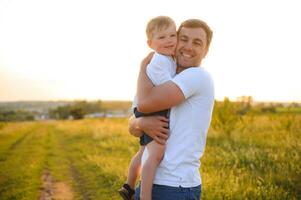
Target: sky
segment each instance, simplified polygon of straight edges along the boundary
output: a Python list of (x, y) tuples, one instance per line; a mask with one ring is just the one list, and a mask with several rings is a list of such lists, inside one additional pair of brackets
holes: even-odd
[(0, 0), (0, 101), (41, 100), (64, 100), (79, 99), (93, 100), (97, 99), (108, 100), (132, 100), (136, 90), (136, 84), (140, 61), (151, 51), (146, 44), (145, 27), (150, 18), (160, 15), (167, 15), (174, 19), (178, 27), (182, 21), (191, 18), (197, 18), (206, 21), (214, 33), (210, 49), (202, 65), (214, 78), (216, 99), (221, 100), (226, 96), (234, 100), (240, 96), (252, 96), (255, 101), (274, 101), (301, 102), (301, 57), (301, 28), (300, 24), (301, 14), (298, 0), (181, 0), (127, 0), (112, 0), (108, 1), (86, 0)]

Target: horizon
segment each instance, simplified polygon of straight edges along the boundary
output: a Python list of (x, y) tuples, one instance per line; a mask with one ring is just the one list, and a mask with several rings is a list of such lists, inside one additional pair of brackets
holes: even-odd
[[(93, 102), (97, 101), (112, 102), (131, 102), (134, 100), (124, 99), (47, 99), (43, 100), (10, 100), (6, 101), (4, 100), (0, 100), (0, 103), (16, 103), (35, 102), (71, 102), (82, 101)], [(255, 103), (273, 103), (278, 104), (276, 103), (285, 104), (290, 104), (294, 103), (301, 104), (301, 101), (276, 101), (262, 100), (258, 100), (254, 99), (250, 102)], [(237, 99), (232, 99), (230, 98), (228, 99), (232, 102), (240, 102), (240, 100), (238, 100), (239, 97), (235, 98)], [(224, 101), (225, 98), (227, 98), (229, 97), (225, 97), (222, 99), (216, 99), (215, 97), (215, 101)]]

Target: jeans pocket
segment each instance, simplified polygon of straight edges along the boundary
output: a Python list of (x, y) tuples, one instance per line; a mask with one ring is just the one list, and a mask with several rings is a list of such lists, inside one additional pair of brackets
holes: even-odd
[(193, 200), (200, 200), (201, 196), (201, 185), (196, 187), (191, 188), (190, 192), (190, 196), (189, 194), (190, 198), (188, 199)]

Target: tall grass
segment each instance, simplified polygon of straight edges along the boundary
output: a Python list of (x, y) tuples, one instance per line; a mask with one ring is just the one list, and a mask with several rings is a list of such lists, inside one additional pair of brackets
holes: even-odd
[[(202, 160), (202, 172), (204, 180), (204, 188), (203, 199), (301, 199), (301, 161), (300, 157), (301, 153), (301, 126), (301, 116), (295, 117), (290, 128), (286, 130), (287, 124), (288, 116), (284, 115), (276, 116), (257, 116), (255, 119), (248, 116), (243, 117), (244, 129), (233, 129), (230, 137), (221, 131), (211, 130), (208, 137), (206, 152)], [(252, 121), (249, 125), (248, 121)]]
[[(87, 120), (67, 121), (7, 123), (0, 128), (0, 199), (38, 199), (42, 174), (45, 169), (49, 170), (55, 182), (63, 182), (71, 187), (75, 199), (89, 199), (116, 200), (120, 198), (116, 192), (126, 179), (128, 163), (138, 149), (138, 139), (128, 135), (127, 119), (107, 119)], [(202, 165), (201, 170), (203, 182), (202, 189), (202, 199), (301, 199), (301, 116), (286, 114), (267, 115), (249, 115), (241, 116), (237, 122), (228, 129), (218, 126), (210, 129), (207, 139), (206, 151), (201, 161)]]

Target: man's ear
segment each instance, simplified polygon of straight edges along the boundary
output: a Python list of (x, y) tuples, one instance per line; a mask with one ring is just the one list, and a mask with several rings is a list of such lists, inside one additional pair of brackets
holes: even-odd
[(207, 46), (203, 57), (204, 58), (205, 58), (209, 50), (209, 48)]

